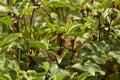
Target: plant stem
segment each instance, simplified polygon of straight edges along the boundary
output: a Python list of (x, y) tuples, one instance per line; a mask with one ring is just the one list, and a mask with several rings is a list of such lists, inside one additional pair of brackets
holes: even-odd
[(110, 26), (108, 26), (107, 37), (107, 41), (109, 38), (109, 34), (111, 27), (110, 27), (112, 22), (112, 18), (111, 20), (110, 22)]
[(35, 6), (35, 0), (31, 0), (31, 1)]
[(33, 19), (34, 15), (35, 9), (33, 9), (31, 18), (30, 19), (30, 25), (32, 26)]
[(101, 28), (100, 17), (99, 18), (99, 26), (98, 24), (99, 32), (99, 42), (100, 40), (101, 32)]
[(99, 42), (101, 39), (100, 40), (101, 30), (99, 30)]
[[(32, 16), (30, 18), (30, 26), (32, 27), (33, 20), (35, 9), (33, 9), (32, 14)], [(32, 39), (32, 32), (30, 28), (30, 35)]]
[(71, 57), (71, 61), (72, 60), (76, 52), (75, 53), (76, 48), (74, 48), (76, 37), (75, 37), (71, 43), (72, 45), (72, 53), (73, 53)]
[(10, 0), (7, 0), (7, 4), (9, 5), (10, 4)]
[(23, 18), (25, 29), (27, 32), (27, 27), (25, 17), (23, 14)]

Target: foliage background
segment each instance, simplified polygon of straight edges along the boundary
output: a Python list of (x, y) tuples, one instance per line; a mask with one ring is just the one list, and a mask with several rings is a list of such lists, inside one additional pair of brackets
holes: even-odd
[(119, 80), (120, 78), (120, 67), (119, 69), (120, 63), (120, 23), (120, 0), (0, 0), (0, 65), (0, 79), (3, 80)]

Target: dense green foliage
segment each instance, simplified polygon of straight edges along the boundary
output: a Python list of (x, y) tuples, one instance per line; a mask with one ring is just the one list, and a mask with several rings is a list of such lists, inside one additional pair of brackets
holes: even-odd
[(120, 0), (0, 0), (0, 80), (119, 80), (120, 78), (120, 20)]

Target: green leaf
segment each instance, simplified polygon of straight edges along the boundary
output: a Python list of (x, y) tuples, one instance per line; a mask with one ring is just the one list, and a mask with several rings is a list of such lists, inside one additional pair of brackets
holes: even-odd
[(58, 15), (55, 13), (53, 12), (50, 14), (51, 18), (55, 18), (54, 19), (58, 18)]
[(50, 74), (49, 72), (50, 76), (50, 80), (64, 80), (64, 79), (68, 74), (69, 76), (69, 72), (65, 70), (58, 67), (57, 64), (52, 64), (50, 67)]
[(65, 74), (61, 74), (61, 75), (57, 77), (57, 80), (64, 80), (64, 78), (69, 74), (67, 73), (63, 73)]
[(60, 64), (64, 57), (66, 56), (67, 52), (68, 51), (63, 51), (62, 55), (61, 56), (57, 55), (56, 55), (58, 63)]
[(72, 67), (78, 69), (82, 69), (82, 65), (79, 63), (74, 64)]
[[(37, 6), (30, 6), (30, 4), (28, 2), (27, 4), (25, 3), (26, 4), (23, 10), (23, 14), (28, 15), (32, 15), (33, 11), (33, 10), (37, 8)], [(24, 4), (24, 3), (23, 2), (23, 4)]]
[(49, 42), (45, 40), (43, 40), (39, 41), (45, 45), (48, 50), (49, 47)]
[(22, 78), (23, 76), (28, 80), (44, 80), (45, 77), (43, 76), (47, 73), (41, 72), (39, 73), (34, 70), (27, 70), (29, 71), (24, 72), (26, 71), (20, 71), (22, 72), (18, 74), (22, 74)]
[(17, 0), (12, 0), (13, 5)]
[(105, 72), (102, 71), (100, 67), (96, 64), (93, 63), (86, 66), (88, 68), (88, 72), (92, 74), (94, 77), (95, 75), (95, 73), (98, 72), (102, 75), (105, 75)]
[(120, 51), (110, 51), (108, 55), (116, 59), (119, 64), (120, 62)]
[(78, 69), (89, 72), (90, 73), (92, 73), (90, 74), (94, 76), (96, 72), (98, 72), (102, 75), (106, 74), (104, 73), (106, 72), (103, 72), (99, 66), (97, 64), (91, 63), (84, 66), (79, 63), (76, 64), (71, 67)]
[(11, 70), (10, 69), (9, 74), (13, 80), (17, 78), (17, 72), (13, 70)]
[(99, 76), (91, 76), (86, 79), (87, 80), (99, 80), (98, 77)]
[(0, 72), (0, 80), (12, 80), (8, 74), (1, 74)]
[(41, 63), (44, 64), (42, 66), (47, 73), (49, 69), (49, 64), (50, 63), (46, 62)]
[(36, 76), (37, 72), (34, 70), (28, 70), (26, 73), (29, 78), (31, 76), (32, 77)]
[(120, 78), (120, 73), (118, 72), (116, 73), (112, 73), (114, 74), (109, 75), (109, 80), (119, 80)]
[(49, 2), (49, 6), (52, 7), (65, 7), (67, 5), (67, 1), (55, 1), (53, 0), (52, 2), (52, 0)]
[(69, 29), (67, 32), (68, 34), (72, 32), (76, 29), (80, 27), (81, 24), (78, 24), (74, 25), (70, 28)]
[(10, 26), (12, 22), (12, 18), (10, 17), (2, 17), (4, 18), (0, 18), (0, 24), (3, 24), (8, 25), (6, 27)]
[(56, 75), (57, 77), (61, 75), (68, 74), (69, 74), (69, 72), (63, 69), (59, 68), (57, 64), (52, 63), (50, 66), (50, 70), (49, 68), (51, 77), (52, 75)]
[(67, 32), (74, 24), (70, 23), (66, 23), (65, 29), (66, 29)]
[(56, 74), (57, 73), (59, 68), (58, 68), (57, 64), (52, 64), (50, 67), (50, 73), (52, 74)]
[(19, 72), (20, 69), (19, 66), (17, 59), (13, 58), (7, 58), (6, 61), (5, 65), (7, 65), (5, 67), (13, 70)]
[(59, 21), (59, 18), (57, 14), (53, 12), (50, 14), (51, 18), (56, 25)]
[(47, 48), (46, 44), (42, 42), (36, 41), (30, 39), (28, 40), (27, 40), (29, 44), (29, 47), (32, 48), (36, 48), (40, 49), (47, 50)]
[(84, 80), (88, 77), (89, 73), (87, 72), (85, 72), (83, 73), (78, 76), (78, 80)]
[(45, 80), (44, 77), (35, 77), (31, 80)]
[(95, 55), (91, 56), (97, 64), (105, 64), (105, 60), (101, 57), (99, 57)]
[(1, 66), (0, 64), (0, 70), (5, 69), (4, 65), (6, 60), (6, 58), (4, 54), (0, 54), (0, 62)]
[(0, 6), (0, 12), (7, 12), (8, 11), (7, 8), (1, 5)]
[(54, 32), (56, 31), (56, 29), (55, 25), (51, 23), (46, 19), (44, 19), (46, 22), (51, 31)]
[(6, 36), (3, 40), (0, 40), (0, 47), (2, 47), (7, 44), (11, 43), (11, 42), (16, 40), (17, 39), (23, 35), (21, 33), (17, 33), (15, 34), (10, 34)]
[(103, 14), (104, 19), (105, 18), (109, 15), (112, 10), (112, 9), (109, 8), (105, 10)]
[(70, 32), (72, 33), (68, 33), (67, 35), (72, 36), (81, 36), (85, 33), (81, 32)]

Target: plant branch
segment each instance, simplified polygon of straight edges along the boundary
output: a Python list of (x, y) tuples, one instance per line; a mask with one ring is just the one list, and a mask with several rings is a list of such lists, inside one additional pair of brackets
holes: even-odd
[[(33, 9), (32, 14), (32, 16), (30, 18), (30, 25), (32, 28), (33, 24), (32, 26), (33, 20), (35, 9)], [(30, 28), (30, 35), (32, 39), (32, 32)]]
[(11, 4), (10, 3), (10, 0), (7, 0), (7, 5)]
[(25, 29), (26, 30), (27, 30), (26, 19), (25, 21), (25, 16), (23, 14), (23, 18)]
[(32, 27), (33, 20), (35, 9), (33, 9), (31, 18), (30, 19), (30, 24)]
[(107, 41), (109, 39), (109, 35), (111, 27), (112, 20), (111, 18), (110, 25), (108, 26), (107, 37)]
[(99, 42), (100, 40), (101, 32), (101, 28), (100, 17), (99, 18), (99, 23), (98, 27), (99, 31)]

